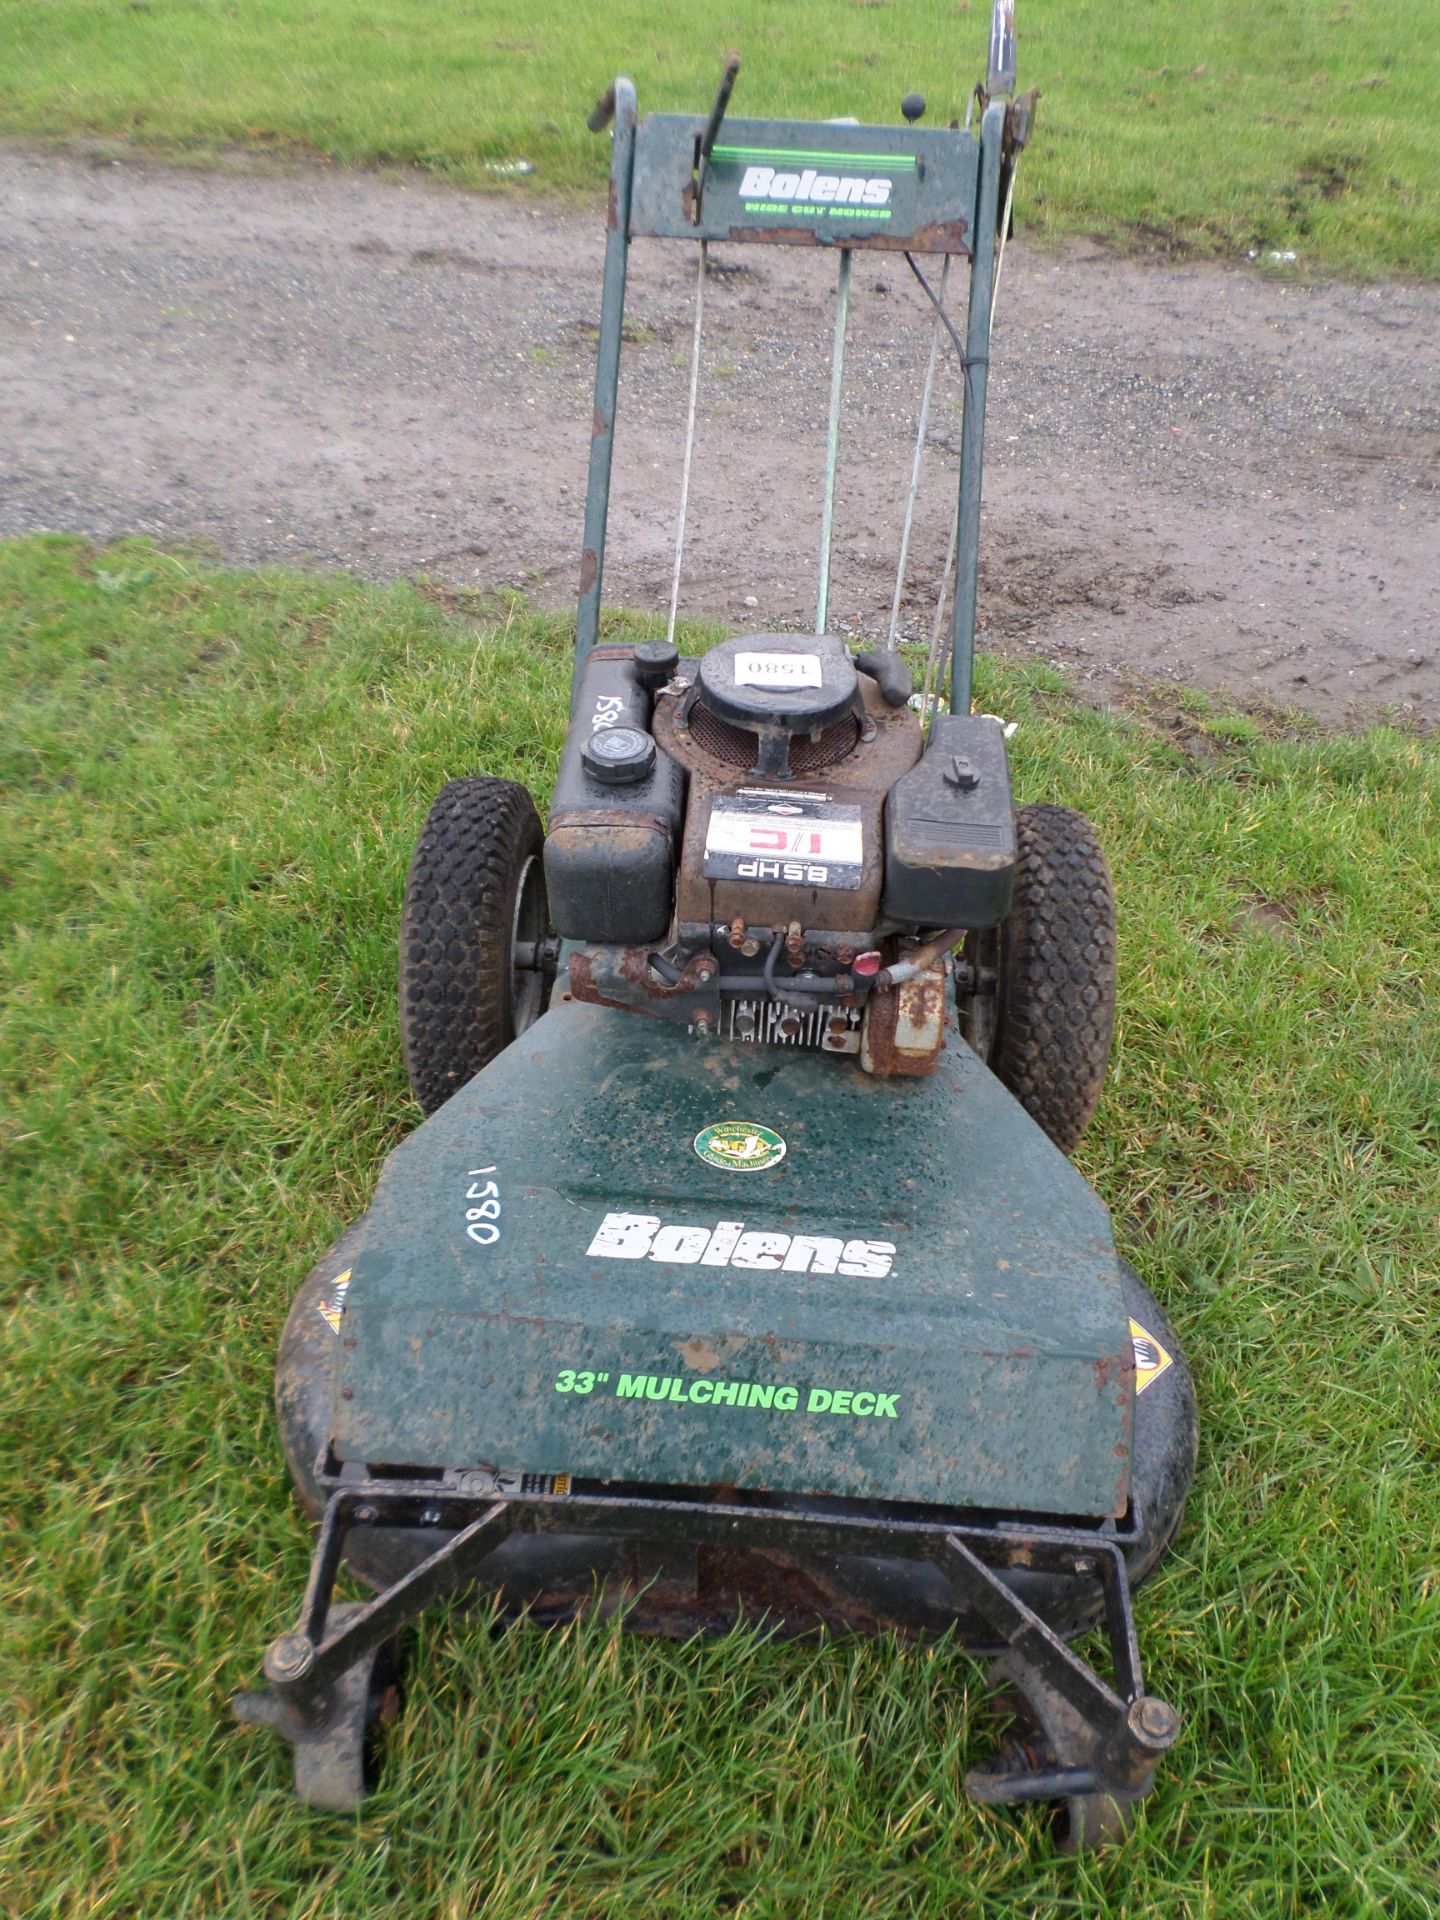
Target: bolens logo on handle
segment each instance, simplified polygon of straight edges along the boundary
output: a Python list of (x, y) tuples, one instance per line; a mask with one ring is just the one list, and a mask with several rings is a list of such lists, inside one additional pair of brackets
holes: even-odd
[(813, 202), (821, 205), (883, 207), (890, 202), (893, 182), (889, 177), (831, 174), (808, 167), (795, 171), (779, 169), (772, 165), (748, 165), (742, 178), (739, 190), (742, 199), (762, 199), (774, 202)]

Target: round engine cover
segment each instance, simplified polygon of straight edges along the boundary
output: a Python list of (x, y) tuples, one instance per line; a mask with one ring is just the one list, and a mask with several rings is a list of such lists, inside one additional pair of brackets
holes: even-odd
[(836, 637), (764, 633), (737, 637), (723, 642), (704, 655), (700, 662), (698, 698), (716, 717), (745, 728), (777, 727), (788, 733), (809, 732), (832, 725), (854, 708), (858, 695), (857, 669), (842, 643)]

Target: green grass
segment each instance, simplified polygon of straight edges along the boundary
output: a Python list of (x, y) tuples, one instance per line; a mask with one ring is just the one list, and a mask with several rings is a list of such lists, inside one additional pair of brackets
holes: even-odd
[[(736, 45), (746, 57), (735, 112), (897, 120), (901, 94), (919, 86), (936, 122), (963, 112), (967, 91), (983, 68), (989, 8), (978, 0), (748, 0), (706, 13), (656, 0), (616, 0), (601, 9), (566, 0), (426, 0), (43, 0), (0, 0), (0, 130), (47, 138), (106, 136), (206, 154), (228, 145), (313, 152), (345, 161), (413, 163), (470, 183), (495, 183), (485, 164), (524, 156), (539, 168), (531, 184), (568, 189), (600, 182), (608, 149), (584, 131), (584, 114), (618, 66), (633, 74), (645, 109), (696, 111), (709, 104), (724, 51)], [(1053, 233), (1093, 229), (1145, 247), (1242, 255), (1295, 248), (1304, 266), (1372, 273), (1440, 273), (1440, 151), (1432, 106), (1440, 90), (1440, 45), (1429, 0), (1135, 0), (1030, 0), (1020, 9), (1021, 81), (1044, 89), (1040, 126), (1021, 186), (1021, 222)]]
[(594, 1620), (555, 1636), (452, 1615), (428, 1624), (383, 1791), (357, 1822), (332, 1822), (293, 1805), (280, 1744), (230, 1725), (225, 1706), (298, 1600), (308, 1549), (282, 1470), (269, 1402), (271, 1358), (292, 1291), (342, 1224), (362, 1210), (382, 1152), (413, 1125), (391, 1009), (398, 899), (411, 840), (437, 786), (476, 766), (547, 786), (560, 742), (567, 666), (563, 625), (509, 602), (477, 629), (404, 586), (381, 592), (336, 579), (214, 573), (187, 556), (45, 538), (0, 547), (0, 803), (5, 922), (0, 952), (5, 1553), (0, 1568), (0, 1910), (24, 1916), (546, 1916), (968, 1917), (1429, 1916), (1440, 1912), (1440, 1410), (1435, 1272), (1440, 1063), (1433, 984), (1440, 967), (1440, 747), (1390, 731), (1354, 738), (1207, 724), (1207, 712), (1108, 717), (1074, 705), (1053, 673), (986, 666), (984, 703), (1022, 722), (1014, 743), (1020, 791), (1085, 806), (1112, 851), (1122, 907), (1122, 1018), (1111, 1083), (1082, 1164), (1116, 1212), (1119, 1238), (1183, 1331), (1203, 1406), (1202, 1463), (1184, 1535), (1139, 1605), (1150, 1684), (1185, 1708), (1188, 1729), (1124, 1856), (1074, 1864), (1048, 1857), (1038, 1816), (989, 1814), (965, 1803), (957, 1782), (989, 1740), (977, 1670), (950, 1647), (633, 1644)]

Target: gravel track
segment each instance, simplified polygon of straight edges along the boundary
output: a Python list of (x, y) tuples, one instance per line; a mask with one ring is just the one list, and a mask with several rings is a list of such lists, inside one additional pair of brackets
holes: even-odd
[[(377, 579), (419, 572), (456, 587), (520, 586), (551, 605), (575, 593), (603, 239), (598, 210), (341, 172), (210, 173), (0, 149), (0, 528), (207, 539), (231, 560), (343, 567)], [(1348, 723), (1382, 712), (1440, 721), (1440, 287), (1309, 285), (1216, 267), (1123, 260), (1084, 242), (1044, 251), (1022, 238), (1008, 251), (992, 364), (981, 613), (987, 643), (1063, 663), (1096, 695), (1135, 679), (1186, 682)], [(804, 622), (813, 606), (834, 271), (830, 260), (778, 250), (730, 248), (707, 286), (707, 345), (683, 605), (751, 628)], [(899, 257), (857, 257), (830, 624), (851, 633), (884, 631), (929, 331), (922, 298)], [(653, 244), (634, 249), (605, 598), (662, 607), (668, 594), (694, 286), (693, 250)], [(937, 389), (903, 628), (927, 635), (958, 445), (958, 379), (946, 364)]]

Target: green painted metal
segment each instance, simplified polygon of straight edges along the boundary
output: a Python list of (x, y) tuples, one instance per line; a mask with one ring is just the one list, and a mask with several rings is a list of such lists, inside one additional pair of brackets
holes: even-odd
[(853, 256), (851, 248), (842, 248), (840, 254), (832, 360), (832, 372), (822, 504), (821, 549), (818, 574), (815, 633), (823, 637), (827, 629), (835, 493), (842, 407), (844, 354)]
[[(700, 185), (695, 156), (709, 124), (703, 116), (657, 115), (638, 120), (634, 86), (623, 78), (616, 81), (610, 196), (573, 686), (598, 635), (629, 242), (636, 237), (838, 246), (846, 264), (851, 248), (885, 248), (970, 255), (972, 262), (966, 324), (966, 379), (956, 537), (956, 591), (951, 623), (952, 711), (968, 711), (972, 692), (987, 361), (994, 283), (1004, 105), (990, 104), (978, 131), (725, 118)], [(833, 492), (838, 417), (833, 393), (826, 473), (826, 526)], [(828, 597), (828, 540), (823, 538), (817, 620), (823, 627)], [(842, 271), (839, 325), (843, 330), (847, 273)]]
[[(341, 1320), (332, 1440), (342, 1460), (443, 1469), (493, 1468), (675, 1486), (725, 1485), (1068, 1515), (1112, 1515), (1127, 1498), (1134, 1364), (1108, 1215), (1081, 1178), (965, 1045), (953, 1040), (929, 1080), (880, 1082), (825, 1054), (693, 1042), (633, 1013), (570, 1004), (551, 1011), (390, 1156), (362, 1231)], [(696, 1151), (696, 1135), (722, 1121), (756, 1130), (749, 1171)]]
[(993, 300), (1001, 150), (1006, 108), (997, 101), (988, 106), (981, 120), (975, 250), (973, 255), (966, 342), (966, 367), (956, 545), (957, 565), (951, 644), (951, 713), (968, 714), (972, 704), (982, 480), (983, 449), (991, 312)]
[(592, 435), (586, 497), (572, 696), (577, 698), (585, 660), (598, 636), (626, 284), (637, 105), (635, 90), (630, 80), (618, 77), (614, 84), (615, 101), (607, 233), (597, 354)]
[[(921, 252), (969, 252), (978, 166), (977, 142), (960, 130), (726, 118), (712, 154), (700, 207), (695, 205), (695, 144), (706, 128), (705, 116), (647, 115), (637, 131), (631, 228), (634, 237), (820, 244), (867, 248), (909, 247)], [(768, 168), (778, 192), (759, 187)]]

